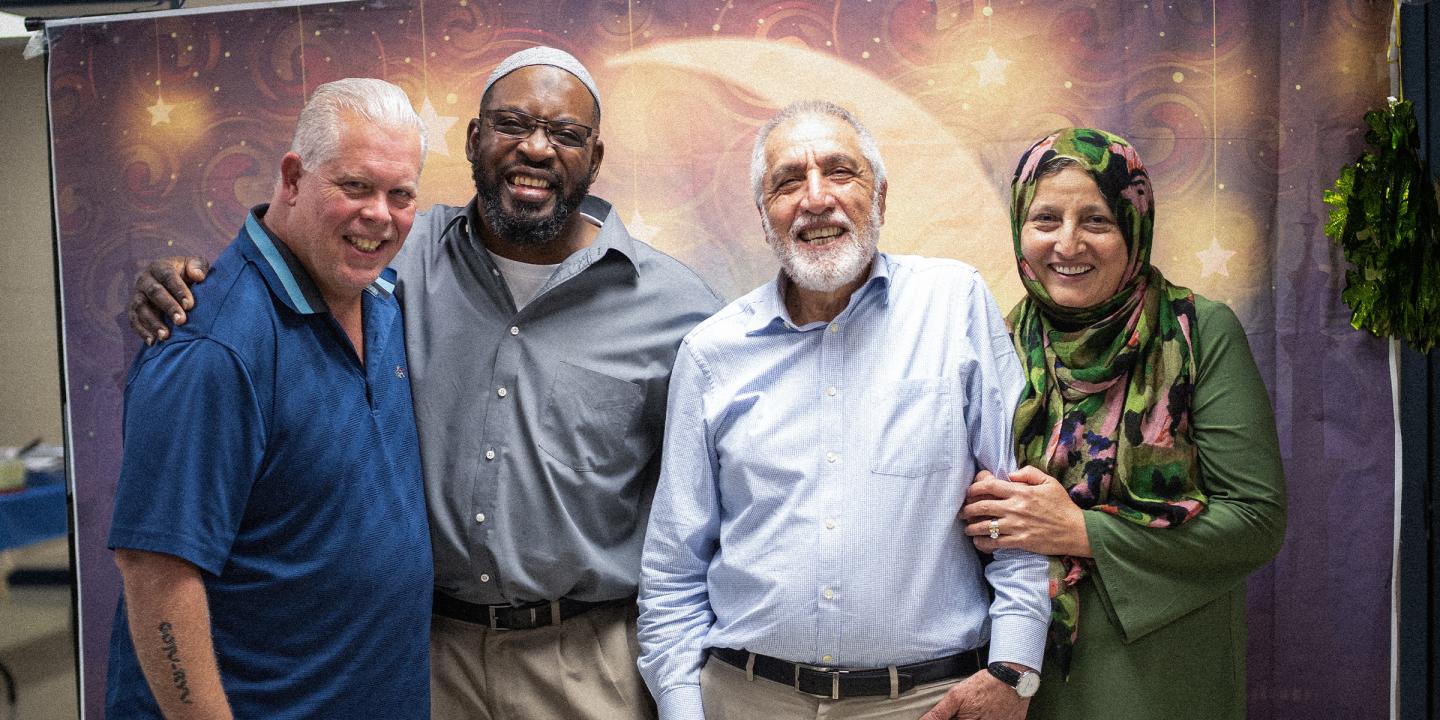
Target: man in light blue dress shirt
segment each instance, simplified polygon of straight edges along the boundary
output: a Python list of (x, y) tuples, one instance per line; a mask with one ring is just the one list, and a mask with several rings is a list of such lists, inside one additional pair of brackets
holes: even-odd
[(778, 278), (732, 303), (685, 336), (672, 373), (661, 474), (643, 552), (639, 617), (640, 669), (659, 705), (661, 720), (788, 718), (1022, 718), (1036, 686), (1050, 612), (1045, 557), (1002, 549), (985, 565), (954, 516), (978, 467), (1003, 476), (1014, 467), (1010, 424), (1023, 377), (995, 302), (975, 269), (957, 261), (879, 254), (876, 247), (885, 207), (885, 170), (873, 140), (854, 117), (836, 105), (812, 101), (789, 106), (761, 130), (753, 156), (752, 181), (766, 236), (782, 264)]

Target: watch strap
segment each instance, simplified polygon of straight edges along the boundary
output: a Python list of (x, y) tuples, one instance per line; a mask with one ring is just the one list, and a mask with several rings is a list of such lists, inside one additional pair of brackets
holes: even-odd
[(1038, 672), (1030, 671), (1018, 671), (1001, 662), (987, 664), (987, 670), (995, 677), (1011, 687), (1021, 698), (1030, 698), (1038, 691), (1039, 682)]
[(1000, 662), (989, 663), (987, 668), (992, 675), (1013, 688), (1017, 686), (1021, 676), (1020, 672)]

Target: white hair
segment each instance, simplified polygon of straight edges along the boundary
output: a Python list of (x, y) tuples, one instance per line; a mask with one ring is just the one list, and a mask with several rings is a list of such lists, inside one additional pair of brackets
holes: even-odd
[(871, 134), (850, 111), (832, 102), (821, 100), (801, 100), (786, 106), (760, 129), (753, 149), (750, 170), (752, 190), (757, 207), (762, 207), (764, 175), (767, 169), (765, 147), (769, 136), (781, 124), (803, 117), (833, 117), (846, 123), (856, 132), (861, 152), (871, 169), (875, 182), (875, 191), (877, 198), (880, 188), (885, 184), (886, 172), (876, 142)]
[(336, 158), (343, 125), (352, 115), (377, 126), (394, 129), (412, 129), (419, 135), (422, 169), (427, 146), (425, 123), (415, 111), (404, 91), (396, 85), (374, 78), (345, 78), (319, 85), (301, 110), (290, 148), (307, 168), (315, 168)]

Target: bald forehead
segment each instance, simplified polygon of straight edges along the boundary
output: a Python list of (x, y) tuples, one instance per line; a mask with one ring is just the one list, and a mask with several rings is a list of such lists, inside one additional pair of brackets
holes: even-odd
[(548, 119), (565, 120), (594, 126), (595, 99), (585, 85), (572, 74), (558, 67), (547, 65), (534, 65), (521, 68), (502, 77), (493, 84), (488, 92), (483, 110), (509, 109), (524, 112)]

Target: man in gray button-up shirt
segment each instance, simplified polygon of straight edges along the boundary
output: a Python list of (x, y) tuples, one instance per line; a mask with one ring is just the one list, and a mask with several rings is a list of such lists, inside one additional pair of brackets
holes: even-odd
[[(470, 121), (466, 145), (478, 193), (466, 207), (438, 205), (417, 217), (403, 252), (395, 259), (435, 553), (436, 599), (431, 641), (433, 713), (436, 718), (596, 718), (653, 718), (654, 709), (635, 667), (634, 604), (645, 521), (655, 484), (669, 376), (679, 342), (686, 332), (722, 305), (721, 299), (686, 266), (631, 237), (607, 202), (586, 194), (604, 155), (599, 133), (600, 105), (592, 77), (574, 57), (550, 48), (532, 48), (503, 60), (486, 85), (479, 117)], [(132, 303), (132, 322), (147, 339), (166, 336), (153, 317), (174, 315), (179, 306), (149, 310)], [(175, 278), (142, 276), (137, 286), (177, 284)], [(152, 275), (175, 275), (173, 267), (156, 263)]]

